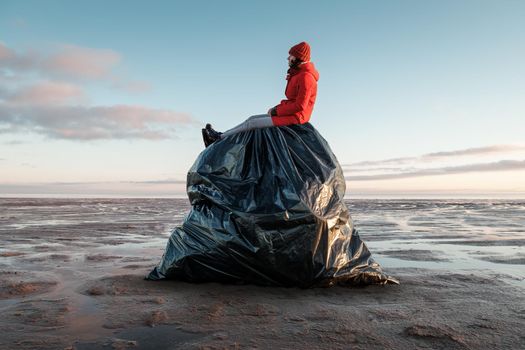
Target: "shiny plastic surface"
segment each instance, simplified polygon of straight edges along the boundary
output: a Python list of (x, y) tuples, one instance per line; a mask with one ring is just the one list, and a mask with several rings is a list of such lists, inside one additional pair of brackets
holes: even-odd
[(337, 284), (382, 284), (396, 281), (384, 274), (355, 229), (349, 212), (344, 202), (345, 182), (342, 169), (327, 143), (312, 125), (308, 124), (265, 128), (239, 133), (216, 142), (201, 153), (188, 173), (187, 180), (187, 191), (192, 207), (183, 224), (173, 230), (161, 261), (146, 278), (151, 280), (178, 279), (195, 282), (213, 281), (218, 282), (307, 287)]

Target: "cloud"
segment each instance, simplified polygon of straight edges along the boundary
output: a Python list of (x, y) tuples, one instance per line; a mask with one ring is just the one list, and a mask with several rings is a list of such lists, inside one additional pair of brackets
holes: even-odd
[(166, 180), (159, 180), (139, 181), (129, 181), (126, 183), (143, 184), (186, 184), (186, 180), (164, 179)]
[(439, 152), (431, 153), (423, 155), (419, 158), (426, 160), (434, 160), (438, 158), (445, 158), (469, 155), (482, 155), (498, 153), (503, 153), (520, 150), (525, 150), (525, 145), (493, 145), (491, 146), (481, 147), (464, 149), (462, 150)]
[(72, 45), (60, 45), (52, 52), (47, 54), (33, 50), (25, 52), (17, 52), (0, 41), (0, 79), (12, 81), (26, 75), (34, 73), (46, 79), (68, 79), (76, 81), (107, 81), (111, 87), (133, 93), (149, 91), (151, 87), (146, 82), (130, 80), (117, 75), (112, 71), (122, 62), (122, 56), (116, 51), (109, 49), (91, 48)]
[(353, 167), (374, 166), (385, 166), (395, 164), (401, 164), (416, 160), (419, 158), (417, 157), (405, 157), (401, 158), (394, 158), (376, 161), (365, 161), (353, 163), (345, 164), (340, 165), (343, 167)]
[[(45, 55), (36, 51), (17, 52), (0, 42), (0, 81), (7, 81), (11, 84), (0, 84), (0, 134), (7, 134), (31, 132), (55, 139), (81, 140), (135, 139), (158, 140), (173, 138), (177, 130), (182, 126), (196, 125), (196, 121), (188, 114), (165, 109), (150, 108), (145, 106), (120, 104), (105, 106), (88, 104), (89, 98), (79, 83), (86, 80), (105, 83), (119, 89), (134, 93), (144, 92), (151, 88), (148, 83), (121, 78), (113, 74), (112, 70), (121, 60), (121, 56), (113, 50), (88, 48), (71, 45), (62, 45), (58, 51)], [(18, 75), (28, 75), (35, 72), (47, 78), (30, 84), (18, 81)]]
[(103, 106), (87, 106), (31, 105), (14, 107), (7, 104), (0, 104), (0, 124), (3, 128), (0, 133), (17, 132), (32, 132), (56, 139), (85, 140), (110, 139), (137, 139), (158, 140), (172, 138), (178, 126), (189, 125), (196, 123), (190, 115), (162, 109), (154, 109), (141, 106), (127, 105)]
[(394, 158), (376, 161), (365, 161), (341, 165), (344, 167), (378, 167), (390, 165), (396, 165), (405, 164), (411, 162), (429, 162), (438, 160), (442, 160), (465, 156), (494, 154), (525, 150), (525, 145), (493, 145), (491, 146), (481, 147), (450, 151), (429, 153), (413, 157), (408, 157)]
[(34, 85), (22, 88), (14, 92), (0, 91), (0, 98), (3, 98), (5, 103), (11, 106), (59, 104), (85, 100), (86, 98), (85, 94), (82, 88), (76, 85), (62, 82), (41, 82)]
[(465, 173), (472, 172), (482, 172), (501, 171), (525, 169), (525, 160), (502, 160), (497, 162), (485, 163), (467, 164), (467, 165), (443, 167), (439, 168), (423, 169), (409, 172), (399, 173), (352, 176), (346, 176), (345, 179), (349, 181), (362, 181), (379, 180), (396, 179), (417, 177)]
[(180, 180), (154, 181), (105, 181), (55, 182), (33, 183), (0, 183), (0, 194), (7, 195), (25, 196), (44, 195), (48, 197), (63, 196), (74, 197), (78, 196), (82, 197), (87, 196), (112, 196), (127, 197), (131, 196), (150, 197), (186, 197), (185, 181)]
[(52, 182), (40, 183), (26, 184), (29, 185), (47, 185), (66, 186), (89, 185), (114, 184), (181, 184), (185, 185), (187, 180), (167, 179), (162, 180), (155, 180), (133, 181), (90, 181), (68, 182)]
[(8, 62), (8, 60), (12, 59), (15, 55), (13, 51), (7, 47), (4, 43), (0, 42), (0, 62)]
[(109, 49), (99, 49), (82, 47), (71, 45), (63, 45), (58, 48), (58, 51), (47, 55), (33, 50), (22, 53), (17, 52), (0, 41), (0, 68), (8, 69), (17, 73), (21, 73), (36, 72), (44, 76), (56, 76), (86, 79), (95, 79), (108, 78), (112, 69), (121, 61), (121, 55), (114, 51)]
[(354, 173), (359, 172), (368, 172), (372, 171), (376, 172), (378, 171), (382, 171), (389, 172), (387, 171), (404, 172), (408, 172), (418, 170), (418, 168), (414, 167), (385, 167), (369, 169), (370, 168), (363, 168), (355, 167), (357, 168), (347, 169)]
[(3, 42), (0, 42), (0, 69), (4, 71), (9, 70), (11, 74), (20, 73), (31, 73), (40, 69), (41, 63), (44, 59), (41, 54), (31, 50), (25, 53), (18, 53), (4, 44)]

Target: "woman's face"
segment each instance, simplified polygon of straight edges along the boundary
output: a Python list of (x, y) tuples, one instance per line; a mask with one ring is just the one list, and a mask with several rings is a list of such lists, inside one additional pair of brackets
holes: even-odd
[(289, 55), (288, 58), (288, 63), (289, 67), (292, 67), (293, 64), (296, 59), (296, 57), (292, 55)]

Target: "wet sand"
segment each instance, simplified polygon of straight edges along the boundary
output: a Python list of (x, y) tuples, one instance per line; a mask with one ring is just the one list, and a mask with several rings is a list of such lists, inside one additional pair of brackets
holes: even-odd
[(0, 199), (0, 306), (2, 311), (0, 349), (296, 349), (382, 349), (386, 348), (479, 349), (496, 348), (525, 349), (525, 273), (524, 232), (525, 206), (522, 202), (480, 203), (476, 202), (392, 201), (359, 200), (348, 203), (357, 228), (377, 260), (387, 272), (400, 280), (400, 285), (303, 289), (259, 287), (250, 285), (192, 284), (176, 281), (149, 282), (142, 278), (160, 261), (171, 228), (181, 222), (189, 207), (186, 200), (170, 199)]

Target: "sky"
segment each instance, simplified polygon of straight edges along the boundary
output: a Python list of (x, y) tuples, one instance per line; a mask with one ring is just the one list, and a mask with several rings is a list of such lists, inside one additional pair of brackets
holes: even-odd
[(283, 99), (289, 47), (304, 40), (311, 44), (311, 59), (320, 73), (316, 104), (310, 121), (326, 139), (344, 169), (348, 197), (440, 197), (525, 198), (525, 1), (443, 1), (230, 1), (1, 1), (0, 6), (0, 196), (49, 196), (184, 197), (187, 172), (203, 148), (200, 130), (208, 121), (218, 130), (227, 130), (251, 115), (264, 113)]

